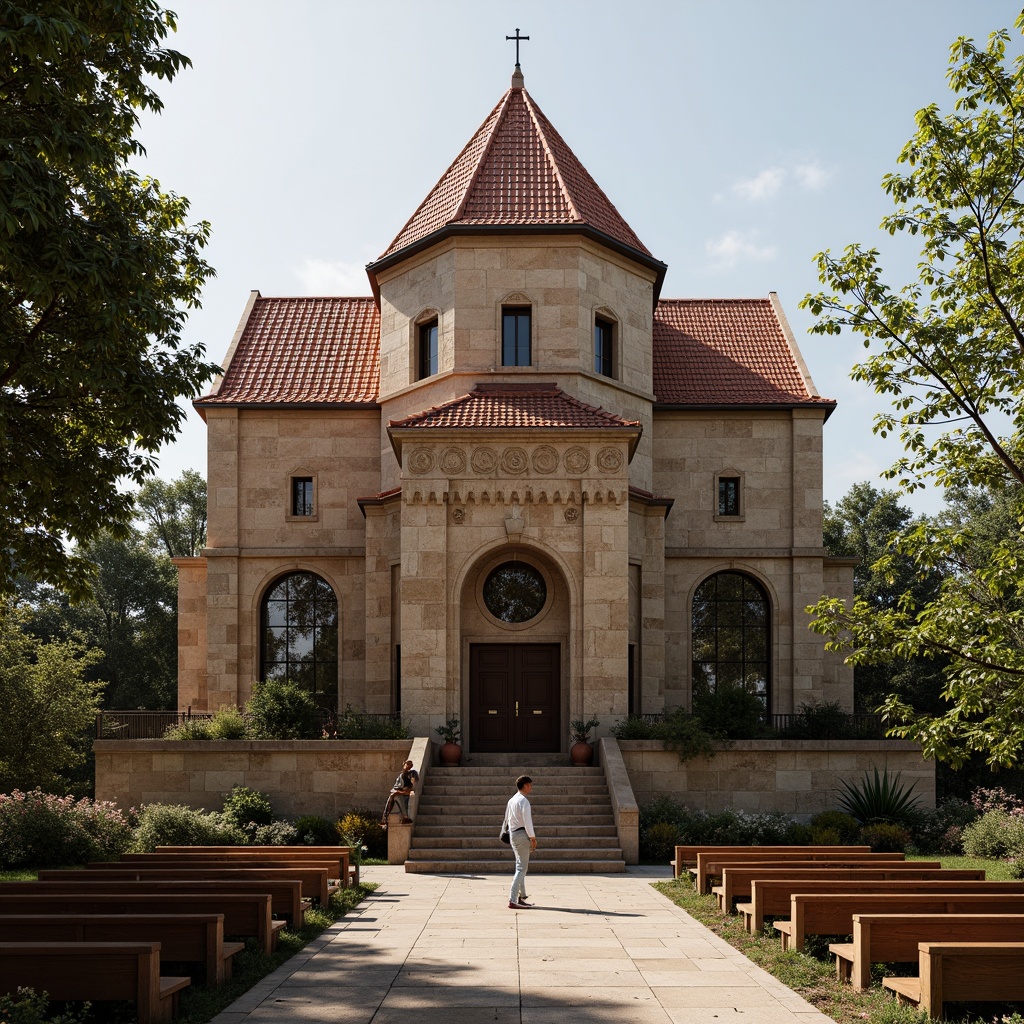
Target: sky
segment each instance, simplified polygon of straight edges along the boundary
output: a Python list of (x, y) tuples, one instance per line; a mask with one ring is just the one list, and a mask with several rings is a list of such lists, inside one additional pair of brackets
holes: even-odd
[[(194, 66), (158, 88), (165, 110), (143, 117), (137, 136), (148, 152), (138, 167), (190, 201), (193, 219), (212, 223), (212, 240), (205, 256), (217, 271), (185, 330), (185, 341), (203, 343), (211, 360), (222, 361), (252, 288), (265, 295), (369, 295), (365, 266), (384, 250), (506, 90), (515, 64), (514, 45), (504, 37), (522, 31), (521, 62), (527, 90), (651, 252), (669, 267), (662, 294), (667, 297), (762, 297), (777, 291), (819, 392), (839, 402), (825, 429), (824, 492), (833, 503), (861, 479), (888, 486), (879, 476), (900, 454), (899, 442), (872, 434), (872, 418), (887, 402), (848, 374), (865, 349), (855, 335), (824, 339), (807, 333), (814, 319), (797, 306), (805, 294), (819, 290), (814, 255), (855, 242), (878, 247), (893, 286), (914, 278), (917, 251), (877, 229), (892, 205), (879, 184), (913, 134), (915, 111), (930, 103), (952, 108), (945, 77), (950, 43), (963, 34), (982, 42), (995, 28), (1011, 28), (1020, 6), (999, 0), (658, 0), (289, 0), (167, 0), (179, 23), (169, 45), (190, 57)], [(177, 442), (161, 451), (159, 475), (165, 479), (206, 466), (206, 427), (188, 402), (188, 417)], [(919, 491), (903, 500), (919, 513), (941, 508), (940, 494)]]

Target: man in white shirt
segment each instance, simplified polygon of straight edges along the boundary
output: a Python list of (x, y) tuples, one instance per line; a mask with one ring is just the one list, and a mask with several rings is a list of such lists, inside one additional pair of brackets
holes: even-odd
[(528, 797), (532, 789), (532, 779), (528, 776), (521, 776), (516, 780), (517, 792), (508, 802), (503, 827), (507, 827), (510, 834), (510, 844), (516, 856), (516, 870), (512, 881), (508, 906), (511, 909), (529, 908), (533, 905), (526, 902), (525, 878), (527, 871), (531, 852), (536, 849), (537, 843), (533, 825), (531, 808)]

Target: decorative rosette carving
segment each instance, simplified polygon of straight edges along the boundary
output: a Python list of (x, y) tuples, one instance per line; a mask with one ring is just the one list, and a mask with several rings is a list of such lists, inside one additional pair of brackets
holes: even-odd
[(457, 524), (461, 524), (465, 522), (466, 517), (466, 513), (465, 509), (460, 507), (452, 510), (451, 517), (453, 522)]
[(494, 471), (497, 465), (497, 456), (493, 449), (486, 447), (478, 447), (473, 450), (471, 458), (471, 465), (474, 472), (483, 475), (491, 475)]
[(461, 449), (452, 447), (444, 450), (441, 455), (440, 462), (440, 468), (446, 475), (451, 476), (460, 475), (465, 471), (466, 463), (465, 453)]
[(528, 456), (524, 449), (517, 447), (510, 447), (505, 449), (502, 455), (501, 464), (504, 471), (512, 475), (517, 475), (525, 472), (528, 466)]
[(579, 509), (573, 505), (565, 509), (563, 514), (566, 522), (571, 524), (576, 522), (579, 517)]
[(622, 457), (621, 453), (618, 449), (611, 447), (604, 447), (599, 450), (596, 459), (598, 467), (603, 471), (607, 473), (613, 473), (619, 470), (622, 464)]
[(564, 459), (564, 463), (566, 471), (572, 474), (582, 474), (588, 470), (590, 463), (590, 457), (588, 451), (584, 448), (577, 446), (569, 449), (565, 454)]
[(558, 466), (558, 454), (555, 448), (549, 445), (541, 445), (534, 450), (531, 460), (533, 468), (538, 474), (545, 475), (549, 475), (555, 472)]
[(412, 473), (419, 474), (425, 474), (430, 472), (434, 468), (435, 460), (433, 451), (429, 448), (415, 448), (409, 457), (408, 464)]

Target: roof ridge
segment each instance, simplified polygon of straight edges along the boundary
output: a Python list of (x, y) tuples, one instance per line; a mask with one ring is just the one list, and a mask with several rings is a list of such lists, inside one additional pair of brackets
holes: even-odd
[(526, 107), (538, 136), (549, 164), (557, 180), (564, 199), (572, 213), (575, 221), (582, 224), (584, 219), (565, 181), (558, 163), (552, 151), (545, 133), (537, 116), (538, 110), (524, 86), (522, 91)]
[[(511, 95), (514, 90), (511, 86), (499, 101), (499, 109), (488, 137), (464, 190), (462, 196), (451, 220), (456, 223), (462, 218), (474, 186), (480, 177), (482, 169), (493, 146), (496, 137), (510, 106)], [(462, 156), (461, 152), (456, 161)], [(473, 141), (472, 138), (467, 146)]]

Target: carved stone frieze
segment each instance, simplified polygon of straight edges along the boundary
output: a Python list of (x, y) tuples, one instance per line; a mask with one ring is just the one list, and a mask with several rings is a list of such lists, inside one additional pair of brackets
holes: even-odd
[(489, 447), (475, 447), (471, 457), (471, 465), (474, 472), (481, 475), (492, 475), (497, 465), (497, 456), (494, 450)]
[(433, 451), (429, 448), (421, 447), (413, 450), (408, 459), (408, 465), (411, 472), (420, 475), (428, 473), (434, 468), (435, 458)]
[(536, 448), (532, 455), (531, 462), (534, 470), (539, 474), (547, 476), (552, 474), (558, 469), (559, 458), (557, 450), (549, 445), (541, 445)]
[(590, 464), (590, 459), (589, 452), (583, 447), (576, 446), (569, 449), (565, 454), (563, 461), (566, 471), (572, 474), (578, 475), (586, 472)]
[(607, 473), (612, 473), (618, 471), (622, 465), (622, 455), (620, 451), (613, 447), (604, 447), (599, 450), (596, 459), (599, 469)]
[(442, 452), (440, 460), (440, 468), (442, 472), (449, 476), (456, 476), (464, 473), (466, 466), (466, 457), (465, 453), (461, 448), (449, 447)]
[(523, 448), (517, 447), (507, 447), (502, 454), (501, 465), (503, 470), (511, 475), (519, 475), (526, 471), (529, 465), (527, 453)]

